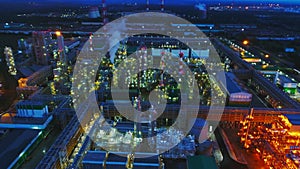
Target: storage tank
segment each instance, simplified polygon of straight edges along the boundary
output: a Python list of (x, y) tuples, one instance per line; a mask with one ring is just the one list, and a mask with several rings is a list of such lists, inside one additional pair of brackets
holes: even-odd
[(89, 12), (89, 18), (99, 18), (100, 17), (100, 13), (98, 7), (90, 7)]

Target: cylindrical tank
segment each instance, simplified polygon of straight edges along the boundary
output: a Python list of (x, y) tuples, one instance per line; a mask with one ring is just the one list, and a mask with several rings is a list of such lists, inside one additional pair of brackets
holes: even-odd
[(99, 18), (100, 17), (100, 13), (98, 7), (90, 7), (89, 12), (89, 18)]

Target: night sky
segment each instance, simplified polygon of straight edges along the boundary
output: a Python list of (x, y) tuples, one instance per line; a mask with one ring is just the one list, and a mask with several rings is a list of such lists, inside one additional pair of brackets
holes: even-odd
[[(179, 4), (188, 3), (195, 3), (199, 2), (208, 3), (233, 3), (231, 2), (238, 3), (258, 3), (256, 4), (263, 3), (274, 3), (291, 4), (295, 4), (300, 5), (300, 0), (165, 0), (165, 3)], [(19, 3), (26, 2), (34, 2), (43, 3), (58, 2), (62, 3), (65, 2), (69, 2), (86, 4), (87, 3), (92, 3), (92, 4), (101, 2), (101, 0), (15, 0), (13, 1), (14, 3), (21, 2)], [(113, 3), (132, 2), (143, 3), (147, 0), (106, 0), (108, 4)], [(159, 0), (150, 0), (153, 4), (157, 4), (161, 1)], [(11, 2), (11, 0), (0, 0), (0, 3)]]

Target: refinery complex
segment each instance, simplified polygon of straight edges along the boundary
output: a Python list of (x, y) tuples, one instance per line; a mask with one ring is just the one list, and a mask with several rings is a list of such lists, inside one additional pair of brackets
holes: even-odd
[[(300, 167), (300, 74), (300, 66), (297, 61), (299, 54), (299, 27), (292, 25), (288, 27), (290, 17), (300, 18), (296, 5), (225, 3), (199, 3), (185, 6), (162, 1), (158, 2), (111, 3), (103, 0), (101, 2), (86, 4), (53, 4), (49, 2), (48, 7), (43, 8), (40, 2), (25, 3), (24, 11), (11, 12), (7, 20), (0, 19), (0, 35), (4, 42), (0, 44), (0, 104), (0, 164), (3, 168), (72, 169), (117, 169), (121, 168), (134, 169), (156, 168), (161, 169), (229, 169), (233, 168), (244, 169), (296, 169)], [(277, 17), (284, 18), (277, 22)]]

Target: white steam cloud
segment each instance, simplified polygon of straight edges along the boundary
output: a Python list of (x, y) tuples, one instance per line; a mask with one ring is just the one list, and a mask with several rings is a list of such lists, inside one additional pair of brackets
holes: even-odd
[(111, 34), (111, 38), (107, 40), (109, 40), (110, 55), (110, 59), (113, 64), (116, 52), (120, 44), (119, 43), (120, 38), (122, 41), (122, 37), (124, 37), (125, 36), (120, 33), (125, 33), (126, 29), (127, 31), (126, 24), (126, 23), (123, 19), (122, 22), (120, 22), (113, 27), (109, 29), (108, 33)]
[(197, 9), (202, 11), (203, 9), (203, 11), (206, 10), (206, 5), (204, 4), (198, 3), (200, 4), (196, 4), (195, 7), (196, 9), (197, 7)]

